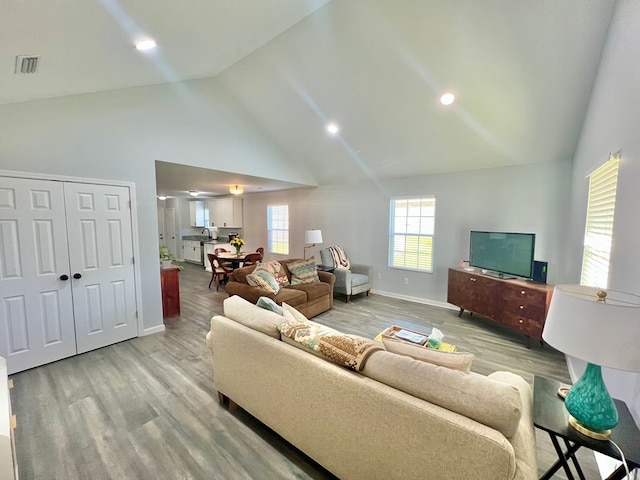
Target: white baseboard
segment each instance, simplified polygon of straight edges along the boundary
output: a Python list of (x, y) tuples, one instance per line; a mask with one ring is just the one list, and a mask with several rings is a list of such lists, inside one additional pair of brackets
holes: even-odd
[(404, 300), (416, 303), (424, 304), (447, 309), (459, 311), (459, 307), (454, 306), (446, 302), (441, 302), (433, 300), (422, 298), (398, 294), (396, 293), (383, 291), (372, 289), (370, 292), (379, 295)]
[(140, 336), (145, 336), (157, 333), (161, 333), (161, 332), (165, 331), (165, 326), (164, 324), (149, 328), (143, 330)]

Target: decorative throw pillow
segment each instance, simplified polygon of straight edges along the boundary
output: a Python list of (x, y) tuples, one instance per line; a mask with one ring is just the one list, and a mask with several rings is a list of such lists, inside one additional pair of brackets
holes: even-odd
[(317, 268), (314, 256), (309, 259), (291, 262), (287, 265), (289, 270), (291, 273), (291, 285), (301, 285), (319, 282), (319, 278), (317, 272)]
[(256, 305), (264, 309), (269, 310), (279, 315), (283, 316), (283, 308), (275, 302), (275, 301), (268, 297), (263, 296), (258, 299)]
[(461, 352), (444, 352), (421, 346), (383, 336), (382, 339), (385, 349), (390, 352), (410, 357), (415, 359), (468, 373), (470, 372), (471, 365), (474, 358), (474, 354)]
[(282, 314), (286, 322), (293, 323), (297, 322), (298, 323), (308, 323), (309, 321), (304, 315), (293, 307), (284, 302), (283, 301), (282, 306), (283, 313)]
[(280, 289), (280, 287), (274, 276), (266, 270), (261, 270), (255, 271), (251, 274), (247, 275), (246, 279), (249, 285), (257, 287), (272, 293), (277, 294)]
[(277, 281), (280, 286), (286, 286), (290, 284), (288, 277), (284, 268), (278, 261), (273, 261), (269, 262), (259, 263), (254, 271), (261, 270), (265, 270), (271, 273), (275, 277)]

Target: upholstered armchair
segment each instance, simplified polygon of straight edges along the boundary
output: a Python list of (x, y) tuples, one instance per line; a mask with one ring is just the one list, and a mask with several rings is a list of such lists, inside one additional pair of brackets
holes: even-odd
[(346, 303), (350, 302), (351, 296), (361, 293), (366, 293), (368, 295), (371, 288), (372, 270), (370, 266), (358, 264), (351, 264), (343, 248), (338, 246), (333, 246), (320, 250), (321, 261), (323, 266), (336, 269), (333, 272), (336, 278), (334, 286), (334, 293), (340, 293), (346, 295)]

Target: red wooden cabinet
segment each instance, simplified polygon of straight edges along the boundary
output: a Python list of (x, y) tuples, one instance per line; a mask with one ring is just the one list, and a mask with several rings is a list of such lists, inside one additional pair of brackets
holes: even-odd
[(179, 281), (179, 271), (178, 267), (170, 267), (166, 268), (161, 268), (161, 281), (162, 297), (163, 317), (165, 318), (180, 316), (180, 304)]

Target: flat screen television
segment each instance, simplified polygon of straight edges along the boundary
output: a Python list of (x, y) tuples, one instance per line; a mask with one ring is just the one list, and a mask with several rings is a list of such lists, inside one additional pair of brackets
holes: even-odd
[(503, 278), (514, 276), (526, 278), (532, 278), (535, 243), (535, 234), (527, 233), (489, 232), (485, 231), (470, 231), (470, 246), (469, 265), (478, 268), (489, 271), (487, 273)]

